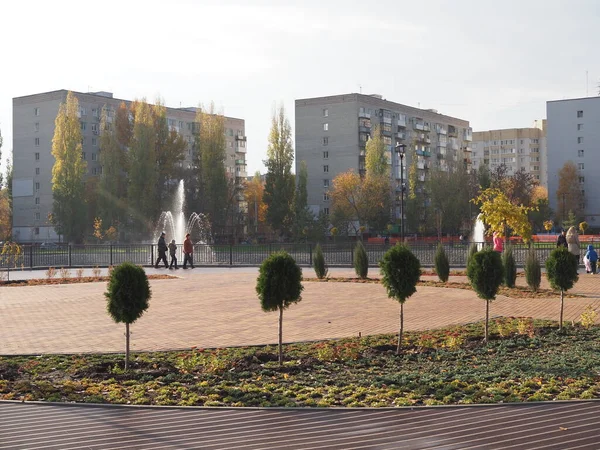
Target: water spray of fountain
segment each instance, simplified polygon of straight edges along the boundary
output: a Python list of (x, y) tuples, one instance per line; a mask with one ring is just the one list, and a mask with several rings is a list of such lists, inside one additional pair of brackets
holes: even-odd
[(477, 243), (477, 248), (480, 252), (483, 248), (485, 240), (485, 227), (484, 223), (482, 219), (482, 214), (478, 214), (474, 227), (472, 235), (471, 242)]

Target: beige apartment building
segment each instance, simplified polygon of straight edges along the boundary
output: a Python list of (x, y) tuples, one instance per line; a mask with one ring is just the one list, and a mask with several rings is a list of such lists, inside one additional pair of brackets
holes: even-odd
[[(47, 242), (58, 241), (59, 237), (48, 219), (48, 215), (52, 210), (53, 199), (51, 182), (54, 159), (51, 152), (55, 121), (60, 104), (66, 101), (67, 89), (13, 98), (13, 239), (19, 242)], [(119, 106), (124, 101), (128, 106), (132, 101), (115, 98), (111, 92), (92, 92), (88, 93), (74, 92), (79, 102), (79, 113), (83, 147), (82, 156), (87, 162), (88, 177), (101, 175), (102, 168), (99, 162), (100, 120), (104, 108), (107, 112), (109, 122)], [(245, 123), (243, 119), (225, 117), (226, 139), (226, 171), (242, 181), (246, 176), (246, 146)], [(186, 159), (183, 164), (191, 164), (194, 126), (197, 108), (174, 108), (166, 107), (168, 126), (182, 134), (188, 145)], [(238, 204), (240, 212), (247, 211), (245, 203), (241, 197)]]
[(474, 132), (472, 146), (472, 162), (474, 170), (486, 165), (492, 171), (503, 163), (507, 166), (509, 175), (522, 169), (531, 174), (539, 181), (542, 186), (548, 188), (546, 132), (547, 128), (545, 120), (535, 120), (533, 128), (517, 128)]

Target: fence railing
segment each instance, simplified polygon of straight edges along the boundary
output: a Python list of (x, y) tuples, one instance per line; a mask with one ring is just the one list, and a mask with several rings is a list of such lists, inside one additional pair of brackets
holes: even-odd
[[(60, 244), (50, 247), (23, 245), (21, 254), (9, 260), (0, 258), (0, 268), (37, 269), (51, 267), (104, 267), (117, 265), (125, 261), (144, 266), (151, 266), (155, 264), (158, 256), (157, 246), (153, 244), (71, 245)], [(272, 253), (282, 250), (288, 252), (301, 266), (311, 266), (316, 243), (278, 243), (254, 245), (194, 245), (194, 264), (200, 266), (258, 266)], [(320, 244), (328, 266), (353, 266), (354, 242)], [(433, 266), (437, 243), (433, 242), (411, 242), (407, 243), (424, 268)], [(461, 242), (446, 242), (443, 244), (452, 268), (465, 267), (469, 244)], [(381, 243), (364, 243), (370, 265), (375, 267), (391, 245)], [(542, 265), (555, 247), (555, 243), (537, 243), (533, 246)], [(523, 244), (512, 245), (516, 265), (523, 266), (530, 248)], [(179, 266), (183, 263), (183, 250), (181, 244), (176, 251)], [(582, 244), (582, 256), (586, 253)]]

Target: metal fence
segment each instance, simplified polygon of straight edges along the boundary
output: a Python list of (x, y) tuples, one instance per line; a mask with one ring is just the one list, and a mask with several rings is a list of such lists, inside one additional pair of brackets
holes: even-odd
[[(12, 268), (31, 269), (53, 267), (105, 267), (119, 264), (126, 261), (143, 266), (153, 266), (156, 262), (158, 254), (156, 244), (102, 245), (74, 245), (60, 244), (49, 247), (23, 245), (21, 254), (14, 258), (0, 258), (0, 268)], [(203, 266), (258, 266), (272, 253), (282, 250), (288, 252), (301, 266), (310, 266), (316, 245), (312, 243), (275, 243), (255, 245), (194, 245), (194, 265)], [(353, 266), (354, 250), (356, 243), (352, 242), (321, 244), (327, 266)], [(433, 242), (411, 242), (407, 243), (424, 268), (433, 266), (437, 243)], [(443, 244), (449, 260), (451, 267), (465, 267), (469, 244), (461, 242)], [(364, 243), (371, 266), (376, 266), (390, 246), (389, 244), (373, 243)], [(555, 247), (554, 243), (535, 243), (534, 248), (542, 264)], [(512, 246), (517, 265), (523, 266), (529, 250), (527, 245), (517, 244)], [(176, 251), (179, 266), (183, 263), (183, 250), (181, 244)], [(582, 244), (582, 256), (586, 252)]]

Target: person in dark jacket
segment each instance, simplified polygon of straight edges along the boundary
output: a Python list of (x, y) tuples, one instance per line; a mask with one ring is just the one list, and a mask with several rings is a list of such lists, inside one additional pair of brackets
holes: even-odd
[(568, 244), (566, 238), (566, 230), (563, 229), (561, 233), (558, 237), (557, 242), (557, 247), (564, 247), (568, 248)]
[(169, 269), (173, 269), (173, 266), (175, 266), (175, 269), (179, 269), (177, 262), (176, 252), (177, 248), (176, 241), (175, 242), (174, 238), (168, 246), (169, 251), (171, 260), (170, 259), (170, 264)]
[(184, 241), (183, 246), (184, 256), (183, 269), (187, 269), (187, 264), (189, 260), (189, 262), (192, 270), (194, 268), (193, 261), (193, 244), (190, 237), (190, 233), (186, 234), (186, 238)]
[(157, 259), (155, 264), (155, 268), (158, 269), (159, 262), (162, 260), (164, 262), (165, 268), (169, 267), (166, 256), (167, 246), (165, 239), (165, 234), (164, 230), (161, 234), (157, 244), (158, 254), (158, 259)]

